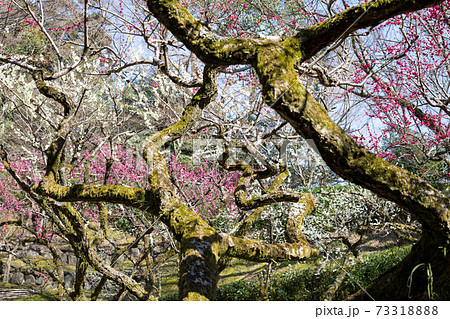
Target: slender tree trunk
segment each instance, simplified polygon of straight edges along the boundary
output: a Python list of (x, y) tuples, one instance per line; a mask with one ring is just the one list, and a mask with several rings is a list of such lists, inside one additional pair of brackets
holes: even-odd
[(5, 268), (3, 276), (3, 283), (8, 283), (9, 281), (11, 266), (13, 254), (9, 254), (7, 259), (6, 261)]
[(10, 279), (11, 266), (14, 255), (14, 253), (17, 249), (19, 247), (19, 243), (16, 243), (13, 248), (9, 251), (8, 252), (8, 258), (7, 258), (4, 272), (3, 279), (3, 283), (8, 283)]
[(78, 300), (82, 295), (82, 290), (86, 276), (87, 272), (88, 264), (80, 258), (77, 258), (76, 271), (75, 281), (74, 284), (73, 291), (71, 294), (71, 298), (74, 300)]

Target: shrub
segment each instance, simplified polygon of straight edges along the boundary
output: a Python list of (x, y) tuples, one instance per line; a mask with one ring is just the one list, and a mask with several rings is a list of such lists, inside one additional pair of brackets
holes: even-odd
[(244, 280), (238, 281), (228, 284), (221, 286), (218, 290), (216, 298), (217, 300), (226, 301), (235, 301), (260, 300), (260, 290), (261, 292), (260, 283), (258, 278), (250, 278)]
[(361, 285), (363, 287), (367, 285), (373, 280), (394, 266), (404, 258), (409, 253), (411, 246), (403, 246), (401, 247), (396, 247), (379, 252), (369, 254), (362, 257), (363, 259), (360, 263), (356, 264), (347, 271), (351, 275), (346, 277), (339, 292), (339, 299), (343, 299), (359, 290)]
[[(285, 272), (280, 274), (274, 274), (271, 279), (271, 283), (267, 290), (268, 294), (269, 300), (285, 301), (304, 300), (323, 300), (326, 292), (335, 281), (340, 272), (340, 268), (337, 261), (324, 268), (317, 277), (314, 275), (315, 269), (311, 267), (309, 268)], [(343, 299), (359, 290), (360, 286), (364, 287), (377, 277), (391, 268), (407, 255), (410, 249), (410, 246), (392, 248), (384, 251), (367, 254), (358, 262), (350, 266), (347, 271), (350, 276), (346, 276), (341, 286), (335, 294), (334, 299)], [(245, 300), (256, 300), (261, 299), (261, 286), (258, 278), (248, 280), (244, 280), (224, 285), (220, 287), (217, 295), (217, 300), (226, 300), (230, 301)]]

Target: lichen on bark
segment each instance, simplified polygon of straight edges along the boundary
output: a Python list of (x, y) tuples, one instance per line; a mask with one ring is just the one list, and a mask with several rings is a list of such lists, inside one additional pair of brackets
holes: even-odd
[(302, 231), (303, 220), (306, 215), (310, 214), (314, 211), (315, 207), (315, 198), (311, 194), (305, 193), (307, 194), (303, 194), (301, 198), (289, 208), (288, 218), (286, 224), (285, 229), (285, 233), (286, 241), (290, 243), (307, 243), (307, 240), (305, 236)]

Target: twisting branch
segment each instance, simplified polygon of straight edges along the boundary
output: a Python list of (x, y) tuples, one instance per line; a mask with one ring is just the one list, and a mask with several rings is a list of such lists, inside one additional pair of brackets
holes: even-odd
[(70, 132), (71, 128), (73, 113), (77, 108), (73, 101), (65, 94), (48, 85), (44, 81), (45, 70), (40, 69), (32, 74), (37, 88), (40, 93), (46, 97), (53, 100), (61, 105), (64, 110), (64, 115), (58, 126), (57, 132), (49, 146), (45, 152), (47, 157), (46, 175), (53, 175), (50, 177), (56, 181), (60, 167), (64, 150), (66, 138)]
[[(244, 210), (251, 210), (271, 204), (281, 202), (297, 202), (305, 196), (301, 193), (286, 191), (279, 191), (280, 183), (274, 183), (273, 187), (261, 195), (250, 199), (248, 195), (249, 191), (249, 188), (254, 181), (260, 181), (276, 175), (278, 170), (275, 166), (266, 161), (263, 161), (265, 168), (264, 170), (257, 170), (250, 165), (242, 162), (232, 164), (226, 163), (230, 157), (230, 152), (227, 143), (221, 158), (219, 162), (224, 169), (231, 171), (242, 171), (243, 175), (239, 180), (234, 193), (235, 197), (235, 201), (238, 207)], [(282, 151), (279, 149), (280, 174), (283, 176), (277, 181), (283, 181), (289, 174), (287, 167), (284, 163)], [(251, 150), (248, 149), (251, 145), (246, 145), (241, 147), (250, 154), (255, 155), (260, 158), (264, 158), (255, 147), (251, 147)], [(280, 128), (285, 125), (282, 125), (277, 128)], [(271, 137), (270, 133), (267, 137)]]
[(233, 257), (253, 261), (263, 262), (280, 261), (296, 261), (318, 255), (318, 251), (314, 248), (306, 244), (298, 243), (266, 244), (238, 237), (231, 236), (227, 234), (221, 234), (222, 239), (227, 245), (226, 255), (229, 257)]

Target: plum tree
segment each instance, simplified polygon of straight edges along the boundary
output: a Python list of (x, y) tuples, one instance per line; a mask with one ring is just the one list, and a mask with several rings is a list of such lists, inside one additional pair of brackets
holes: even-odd
[[(310, 194), (285, 190), (281, 186), (290, 173), (280, 150), (274, 155), (263, 150), (267, 140), (288, 124), (300, 137), (313, 141), (324, 161), (337, 175), (399, 205), (417, 218), (422, 225), (422, 236), (405, 259), (350, 299), (427, 299), (429, 280), (427, 269), (432, 269), (434, 285), (442, 284), (449, 276), (449, 198), (422, 178), (383, 159), (366, 147), (334, 122), (328, 112), (303, 85), (302, 75), (312, 71), (322, 83), (331, 87), (330, 74), (316, 65), (331, 52), (337, 52), (338, 45), (362, 30), (372, 33), (382, 23), (390, 19), (403, 19), (403, 14), (431, 7), (438, 12), (445, 10), (442, 0), (410, 1), (403, 0), (367, 1), (350, 5), (345, 1), (322, 2), (323, 10), (306, 1), (297, 8), (306, 16), (297, 21), (298, 12), (286, 15), (287, 22), (272, 8), (261, 2), (230, 1), (225, 5), (210, 1), (192, 2), (172, 0), (148, 0), (145, 7), (141, 1), (104, 2), (84, 0), (84, 22), (80, 29), (80, 42), (66, 39), (62, 33), (49, 33), (44, 13), (32, 22), (38, 26), (58, 58), (53, 61), (56, 66), (43, 69), (33, 64), (24, 56), (0, 55), (0, 61), (27, 74), (35, 87), (35, 94), (48, 103), (48, 112), (55, 112), (56, 125), (50, 126), (42, 152), (44, 159), (43, 172), (38, 181), (27, 181), (17, 175), (4, 146), (1, 151), (3, 166), (29, 196), (52, 212), (76, 254), (85, 263), (121, 285), (139, 299), (147, 299), (150, 293), (137, 284), (135, 280), (99, 259), (82, 214), (76, 207), (77, 202), (120, 204), (143, 212), (144, 216), (153, 216), (165, 224), (180, 246), (179, 298), (183, 300), (209, 300), (214, 298), (220, 268), (232, 257), (256, 261), (300, 260), (318, 255), (319, 251), (308, 242), (301, 231), (303, 217), (314, 210), (314, 197)], [(179, 117), (168, 126), (149, 135), (141, 142), (143, 159), (148, 166), (146, 185), (123, 185), (114, 181), (68, 183), (63, 173), (67, 168), (68, 141), (77, 125), (75, 119), (80, 106), (89, 103), (95, 111), (95, 102), (83, 100), (70, 85), (74, 73), (86, 60), (97, 58), (102, 64), (97, 67), (97, 74), (110, 75), (112, 81), (127, 68), (150, 65), (192, 94)], [(225, 170), (242, 172), (234, 192), (236, 205), (242, 210), (250, 212), (233, 233), (222, 233), (197, 214), (176, 188), (170, 176), (163, 148), (192, 132), (201, 120), (211, 123), (217, 138), (225, 142), (220, 164)], [(249, 226), (267, 205), (279, 202), (294, 202), (295, 210), (287, 224), (290, 228), (288, 238), (291, 242), (273, 244), (248, 240), (244, 236)], [(260, 94), (260, 104), (248, 105), (249, 98), (233, 97), (237, 112), (221, 114), (214, 119), (201, 116), (210, 103), (224, 102), (224, 92), (217, 87), (235, 89), (238, 82), (226, 87), (226, 75), (230, 73), (247, 73), (240, 84)], [(277, 113), (281, 123), (271, 127), (263, 134), (253, 133), (259, 126), (231, 135), (226, 118), (251, 108), (254, 117), (246, 117), (249, 123), (262, 115), (264, 106)], [(100, 46), (89, 38), (88, 9), (107, 17), (116, 46)], [(439, 125), (422, 111), (419, 106), (409, 108), (413, 115), (439, 133), (449, 123), (444, 114)], [(256, 136), (252, 143), (233, 143), (244, 152), (253, 154), (256, 160), (253, 164), (233, 156), (232, 139), (246, 140), (246, 135), (252, 133)], [(62, 57), (56, 39), (81, 47), (73, 63), (67, 63)], [(138, 36), (149, 49), (149, 53), (143, 54), (133, 47)], [(249, 19), (246, 10), (260, 13), (264, 19), (256, 21)], [(263, 192), (250, 196), (254, 183), (261, 183)], [(362, 53), (358, 67), (369, 59)], [(134, 72), (128, 72), (126, 81), (130, 82)], [(190, 54), (182, 56), (180, 50), (189, 50)], [(382, 85), (376, 72), (374, 82)], [(397, 106), (407, 109), (401, 99)], [(35, 12), (30, 6), (26, 6), (29, 13)], [(364, 53), (357, 40), (355, 46)], [(137, 88), (137, 96), (144, 96)], [(393, 93), (386, 87), (384, 93)], [(409, 281), (412, 271), (414, 280)], [(277, 35), (267, 33), (279, 31)]]

